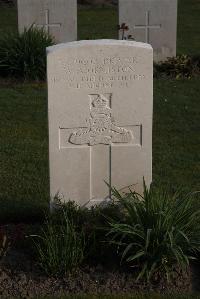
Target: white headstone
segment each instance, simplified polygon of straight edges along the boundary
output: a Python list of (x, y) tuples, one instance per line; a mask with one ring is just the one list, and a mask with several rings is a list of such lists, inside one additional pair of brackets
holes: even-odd
[(110, 196), (108, 187), (104, 181), (120, 190), (129, 186), (139, 192), (143, 191), (143, 176), (147, 184), (151, 183), (152, 171), (152, 119), (153, 97), (152, 85), (153, 79), (153, 52), (151, 46), (146, 44), (126, 41), (102, 40), (82, 41), (59, 45), (47, 48), (48, 84), (49, 141), (50, 173), (50, 188), (52, 198), (57, 193), (66, 200), (74, 200), (82, 206), (90, 201), (90, 204), (95, 204)]
[(44, 28), (44, 30), (53, 36), (56, 43), (64, 42), (68, 42), (72, 41), (77, 40), (77, 1), (73, 0), (18, 0), (18, 22), (19, 32), (23, 32), (24, 28), (28, 28), (33, 25), (38, 28)]
[[(119, 24), (125, 23), (129, 26), (129, 31), (127, 31), (127, 35), (131, 35), (136, 41), (148, 43), (152, 45), (154, 52), (154, 60), (159, 61), (166, 60), (167, 57), (171, 57), (176, 56), (176, 46), (177, 24), (177, 0), (119, 0)], [(121, 32), (120, 34), (119, 38), (121, 38)]]

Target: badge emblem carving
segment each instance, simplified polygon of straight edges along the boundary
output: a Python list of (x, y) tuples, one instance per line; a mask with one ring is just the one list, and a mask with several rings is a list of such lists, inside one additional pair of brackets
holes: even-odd
[(116, 126), (114, 119), (112, 117), (112, 110), (109, 106), (109, 100), (102, 94), (98, 94), (96, 98), (92, 101), (91, 105), (90, 114), (90, 118), (86, 120), (88, 126), (85, 128), (81, 128), (71, 134), (69, 138), (69, 142), (73, 144), (80, 145), (87, 144), (91, 146), (99, 144), (109, 145), (113, 143), (130, 143), (133, 138), (132, 132), (124, 128)]

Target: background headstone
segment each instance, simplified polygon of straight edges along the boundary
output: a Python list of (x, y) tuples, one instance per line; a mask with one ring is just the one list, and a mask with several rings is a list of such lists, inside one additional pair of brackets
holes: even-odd
[(119, 24), (126, 23), (129, 28), (128, 34), (132, 35), (133, 38), (137, 41), (148, 43), (152, 45), (154, 52), (154, 60), (157, 61), (165, 60), (167, 57), (171, 57), (176, 56), (176, 46), (177, 24), (177, 0), (119, 0)]
[(94, 204), (110, 196), (109, 189), (103, 180), (119, 189), (130, 186), (138, 192), (143, 192), (143, 176), (147, 184), (151, 183), (152, 171), (152, 119), (153, 97), (152, 87), (153, 77), (153, 52), (151, 46), (146, 44), (127, 41), (98, 40), (96, 41), (83, 41), (54, 46), (47, 48), (48, 84), (49, 141), (50, 173), (50, 181), (51, 197), (58, 193), (66, 200), (74, 200), (82, 205), (89, 201)]
[(18, 0), (18, 22), (19, 32), (23, 32), (24, 28), (28, 28), (33, 25), (39, 28), (42, 28), (53, 36), (56, 43), (73, 41), (77, 40), (77, 1), (73, 0)]

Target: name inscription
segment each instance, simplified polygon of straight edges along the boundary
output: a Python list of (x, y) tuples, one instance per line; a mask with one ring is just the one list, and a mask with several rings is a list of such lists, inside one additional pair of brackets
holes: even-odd
[(85, 58), (64, 59), (60, 58), (58, 62), (59, 64), (59, 71), (57, 75), (53, 76), (52, 81), (54, 83), (62, 83), (66, 84), (68, 89), (85, 89), (114, 88), (127, 88), (132, 86), (133, 82), (140, 80), (145, 80), (146, 76), (142, 73), (138, 73), (138, 66), (137, 68), (138, 60), (134, 57), (105, 57), (100, 59), (94, 58), (85, 59)]

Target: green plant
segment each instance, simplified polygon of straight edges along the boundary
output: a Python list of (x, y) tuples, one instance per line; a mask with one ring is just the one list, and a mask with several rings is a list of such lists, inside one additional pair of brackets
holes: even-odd
[(36, 28), (32, 26), (28, 29), (25, 29), (23, 33), (6, 33), (0, 37), (0, 76), (11, 76), (24, 79), (37, 80), (41, 80), (45, 79), (46, 75), (46, 47), (53, 45), (53, 40), (44, 30)]
[(161, 63), (154, 64), (154, 77), (158, 77), (160, 76), (165, 77), (169, 77), (178, 79), (183, 78), (191, 78), (192, 76), (199, 75), (200, 73), (200, 58), (198, 55), (194, 56), (184, 55), (178, 55), (178, 56), (170, 58), (169, 58), (164, 62), (159, 62)]
[(54, 201), (54, 209), (51, 218), (55, 223), (60, 224), (62, 220), (62, 215), (64, 211), (70, 220), (78, 228), (82, 228), (84, 234), (85, 242), (85, 249), (84, 262), (91, 264), (103, 264), (110, 263), (110, 260), (114, 259), (112, 246), (105, 241), (105, 232), (107, 228), (107, 219), (119, 219), (121, 215), (117, 205), (113, 204), (112, 202), (106, 205), (100, 206), (94, 206), (89, 209), (86, 207), (81, 207), (74, 202), (70, 201), (63, 203), (60, 200), (58, 195)]
[(37, 238), (34, 242), (36, 246), (38, 256), (40, 265), (43, 270), (49, 275), (62, 275), (72, 271), (76, 269), (80, 265), (83, 260), (85, 243), (84, 239), (84, 235), (82, 231), (78, 232), (77, 228), (73, 222), (64, 210), (62, 210), (61, 220), (60, 223), (56, 223), (51, 217), (47, 220), (45, 226), (42, 230), (42, 234), (31, 236)]
[(159, 189), (150, 188), (148, 191), (144, 183), (144, 193), (142, 197), (136, 193), (132, 192), (122, 195), (116, 189), (112, 189), (114, 196), (118, 199), (124, 210), (121, 222), (110, 221), (110, 230), (108, 235), (113, 237), (111, 241), (116, 245), (121, 256), (121, 261), (124, 261), (133, 267), (137, 267), (139, 271), (137, 279), (144, 278), (148, 281), (156, 275), (165, 275), (169, 279), (175, 265), (184, 270), (189, 264), (190, 259), (194, 259), (196, 254), (200, 249), (200, 202), (195, 194), (191, 194), (183, 196), (182, 192), (177, 192), (171, 196), (169, 192)]
[(6, 231), (1, 227), (0, 228), (0, 260), (4, 257), (5, 257), (10, 247), (10, 242), (7, 235)]

